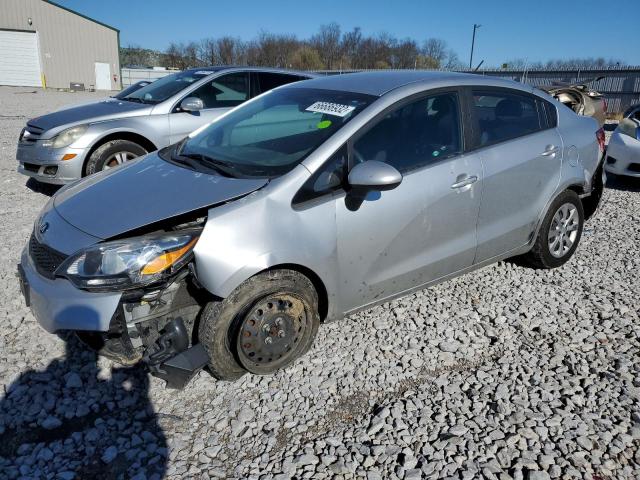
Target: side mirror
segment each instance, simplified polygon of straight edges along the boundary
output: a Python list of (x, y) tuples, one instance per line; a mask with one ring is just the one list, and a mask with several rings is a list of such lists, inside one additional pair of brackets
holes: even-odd
[(348, 183), (355, 189), (367, 191), (382, 191), (391, 190), (397, 187), (402, 181), (402, 174), (395, 168), (387, 163), (371, 160), (356, 165), (350, 172), (348, 176)]
[(188, 112), (193, 112), (198, 111), (204, 109), (204, 105), (203, 101), (199, 98), (195, 97), (185, 97), (180, 104), (180, 110)]

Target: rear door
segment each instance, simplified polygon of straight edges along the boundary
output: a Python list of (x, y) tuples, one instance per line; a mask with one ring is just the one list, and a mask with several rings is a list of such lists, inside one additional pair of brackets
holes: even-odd
[(214, 120), (225, 112), (249, 99), (250, 93), (250, 87), (249, 72), (231, 72), (208, 81), (203, 85), (183, 97), (180, 101), (187, 97), (194, 97), (199, 98), (203, 101), (204, 109), (193, 112), (185, 112), (180, 109), (179, 102), (169, 117), (170, 129), (170, 143), (174, 143), (180, 140), (201, 126)]
[(472, 265), (476, 247), (476, 225), (482, 189), (482, 167), (478, 154), (463, 154), (463, 124), (459, 91), (444, 91), (428, 94), (403, 102), (374, 121), (361, 136), (356, 137), (351, 145), (350, 163), (378, 160), (394, 166), (403, 174), (402, 184), (390, 191), (371, 192), (356, 210), (344, 197), (336, 199), (337, 250), (340, 268), (341, 304), (350, 310), (394, 296)]
[(562, 139), (556, 127), (549, 124), (543, 110), (542, 101), (535, 96), (518, 90), (485, 87), (472, 89), (472, 107), (476, 148), (481, 155), (484, 172), (483, 192), (478, 221), (478, 247), (475, 263), (503, 254), (528, 243), (533, 234), (540, 215), (559, 183), (563, 150)]

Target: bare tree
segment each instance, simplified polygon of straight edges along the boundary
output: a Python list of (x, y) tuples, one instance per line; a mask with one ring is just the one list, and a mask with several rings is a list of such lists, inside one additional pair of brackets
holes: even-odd
[(324, 64), (318, 51), (314, 48), (307, 45), (303, 45), (294, 52), (290, 59), (292, 68), (303, 70), (320, 70), (324, 68)]
[[(230, 64), (251, 64), (260, 66), (291, 67), (314, 70), (325, 69), (410, 68), (460, 68), (460, 63), (456, 53), (446, 48), (446, 42), (433, 38), (428, 39), (420, 47), (416, 40), (409, 38), (399, 40), (390, 34), (383, 32), (373, 36), (365, 36), (359, 27), (342, 34), (340, 25), (334, 22), (320, 26), (318, 32), (308, 40), (300, 40), (289, 34), (275, 34), (264, 31), (260, 32), (255, 39), (245, 42), (238, 38), (227, 36), (203, 39), (199, 43), (191, 42), (186, 44), (171, 42), (160, 62), (171, 67), (183, 69), (192, 66)], [(136, 62), (143, 62), (134, 56), (132, 51), (128, 58)]]
[(337, 23), (333, 22), (326, 25), (321, 25), (318, 33), (312, 37), (310, 43), (318, 52), (324, 64), (324, 68), (331, 69), (336, 68), (336, 61), (341, 57), (341, 28)]
[(433, 38), (429, 38), (424, 42), (422, 50), (422, 54), (426, 57), (432, 59), (434, 65), (436, 66), (433, 68), (440, 68), (448, 57), (447, 46), (444, 40)]
[(419, 49), (417, 43), (411, 39), (406, 39), (399, 42), (397, 42), (394, 48), (394, 55), (396, 64), (393, 66), (396, 68), (406, 69), (411, 68), (417, 68), (417, 58), (419, 54)]
[(297, 48), (299, 43), (295, 36), (291, 35), (279, 35), (266, 32), (261, 32), (255, 45), (257, 49), (256, 65), (279, 67), (288, 67), (290, 64), (290, 56)]
[(170, 68), (176, 68), (181, 69), (185, 68), (185, 63), (182, 55), (182, 51), (181, 46), (175, 43), (176, 42), (171, 42), (165, 52), (166, 66)]
[(200, 41), (199, 55), (202, 62), (207, 65), (215, 65), (219, 64), (219, 58), (216, 44), (217, 40), (214, 38), (207, 38)]
[(362, 41), (363, 38), (360, 27), (355, 27), (352, 31), (348, 32), (343, 35), (341, 49), (344, 68), (359, 68), (358, 56)]

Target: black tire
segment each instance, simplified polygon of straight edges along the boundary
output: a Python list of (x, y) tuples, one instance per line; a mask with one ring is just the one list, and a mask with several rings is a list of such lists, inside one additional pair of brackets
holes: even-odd
[(85, 168), (85, 175), (89, 175), (103, 170), (107, 167), (113, 166), (114, 156), (121, 154), (127, 157), (128, 160), (147, 154), (147, 150), (138, 144), (128, 140), (113, 140), (105, 143), (93, 151), (86, 163)]
[(592, 194), (582, 200), (585, 221), (589, 221), (596, 213), (598, 211), (604, 191), (603, 173), (604, 165), (602, 162), (596, 171), (592, 180)]
[[(213, 376), (221, 380), (235, 380), (247, 372), (263, 375), (270, 374), (290, 364), (306, 352), (311, 347), (320, 323), (317, 293), (310, 279), (295, 271), (282, 269), (264, 272), (252, 277), (239, 286), (224, 300), (209, 303), (204, 309), (199, 326), (198, 336), (210, 357), (209, 369)], [(257, 357), (251, 359), (245, 350), (240, 340), (246, 341), (247, 328), (248, 322), (256, 319), (253, 315), (262, 302), (274, 303), (274, 312), (264, 312), (265, 323), (268, 314), (275, 315), (279, 319), (285, 318), (287, 334), (283, 340), (275, 338), (284, 349), (287, 345), (289, 349), (277, 358), (265, 358), (263, 363), (257, 362)], [(294, 314), (297, 318), (289, 317), (287, 313), (278, 313), (280, 302), (286, 303), (286, 299), (290, 299), (304, 310), (302, 315), (298, 309)], [(263, 321), (258, 321), (257, 331), (262, 332)], [(294, 306), (289, 302), (283, 309)]]
[[(551, 204), (540, 228), (533, 247), (530, 252), (524, 255), (524, 258), (529, 265), (535, 268), (546, 269), (556, 268), (567, 262), (571, 257), (575, 251), (579, 243), (581, 237), (584, 224), (584, 213), (582, 203), (578, 195), (574, 191), (567, 190), (560, 194)], [(549, 234), (553, 220), (560, 208), (566, 204), (573, 205), (578, 216), (577, 223), (576, 235), (570, 248), (559, 256), (553, 255), (549, 245)]]

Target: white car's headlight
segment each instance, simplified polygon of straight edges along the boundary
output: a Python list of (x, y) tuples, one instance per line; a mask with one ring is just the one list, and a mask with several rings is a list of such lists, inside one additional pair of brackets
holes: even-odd
[(80, 251), (69, 257), (56, 271), (56, 275), (66, 277), (79, 288), (89, 290), (124, 290), (137, 288), (152, 284), (164, 279), (177, 271), (190, 261), (193, 249), (199, 237), (201, 230), (192, 230), (157, 234), (99, 244)]
[(53, 138), (43, 141), (42, 145), (45, 147), (62, 148), (70, 145), (81, 137), (86, 131), (89, 125), (81, 125), (79, 126), (73, 127), (65, 130), (61, 132)]

